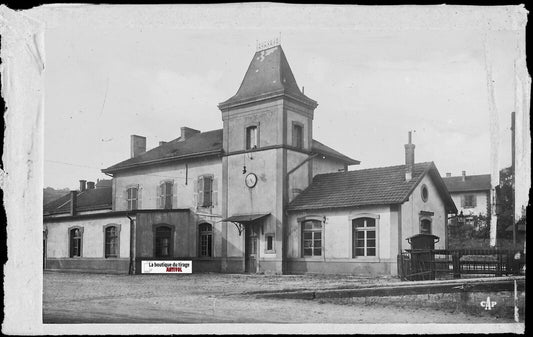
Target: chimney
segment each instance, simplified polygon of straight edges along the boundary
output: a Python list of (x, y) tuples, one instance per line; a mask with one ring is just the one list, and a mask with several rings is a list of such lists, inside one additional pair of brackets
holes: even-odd
[(451, 177), (451, 173), (447, 172), (449, 173), (446, 173), (446, 177)]
[(196, 134), (200, 133), (200, 131), (198, 130), (187, 127), (181, 127), (181, 136), (179, 140), (180, 141), (184, 141)]
[(70, 207), (70, 215), (74, 216), (75, 214), (76, 216), (77, 200), (77, 196), (78, 192), (76, 191), (70, 191), (70, 202), (71, 200)]
[(166, 143), (165, 141), (160, 141), (159, 143), (159, 147), (160, 146)]
[(80, 192), (82, 192), (86, 190), (86, 180), (79, 180), (80, 184), (80, 189), (79, 187)]
[(408, 144), (405, 144), (405, 157), (406, 171), (405, 173), (406, 181), (410, 181), (411, 180), (413, 175), (415, 158), (414, 157), (414, 152), (415, 146), (412, 142), (412, 133), (413, 132), (409, 131), (408, 136)]
[(88, 182), (87, 183), (87, 188), (88, 190), (96, 188), (95, 187), (95, 183), (90, 181)]
[(146, 137), (135, 135), (131, 135), (131, 158), (137, 156), (142, 153), (146, 152)]
[(465, 181), (466, 179), (466, 171), (462, 171), (462, 181)]

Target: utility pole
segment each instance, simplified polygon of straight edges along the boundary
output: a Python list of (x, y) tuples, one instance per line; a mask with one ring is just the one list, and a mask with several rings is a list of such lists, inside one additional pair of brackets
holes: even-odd
[(513, 238), (513, 245), (516, 245), (516, 235), (515, 210), (515, 174), (515, 114), (514, 110), (511, 114), (511, 120), (512, 142), (511, 146), (512, 152), (512, 163), (511, 167), (512, 181), (512, 193), (513, 197), (512, 206), (512, 215), (511, 220), (512, 218)]

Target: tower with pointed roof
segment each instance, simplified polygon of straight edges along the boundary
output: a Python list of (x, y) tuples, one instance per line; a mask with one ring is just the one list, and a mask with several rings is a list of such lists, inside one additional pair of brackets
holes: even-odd
[[(312, 170), (311, 166), (313, 117), (317, 102), (307, 96), (300, 90), (281, 46), (277, 45), (256, 52), (236, 94), (218, 105), (222, 113), (223, 127), (223, 192), (225, 196), (222, 207), (223, 216), (229, 225), (233, 223), (239, 227), (244, 238), (245, 262), (245, 270), (249, 272), (270, 271), (280, 273), (285, 271), (286, 246), (285, 209), (294, 196), (294, 191), (300, 191), (306, 188), (312, 179)], [(226, 247), (229, 259), (232, 255), (230, 247)]]

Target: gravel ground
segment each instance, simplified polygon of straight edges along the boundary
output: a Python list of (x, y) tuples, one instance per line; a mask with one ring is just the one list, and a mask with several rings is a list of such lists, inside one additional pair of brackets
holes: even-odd
[(372, 284), (399, 281), (394, 278), (366, 278), (350, 276), (292, 275), (199, 274), (163, 275), (119, 275), (45, 272), (43, 292), (43, 323), (513, 323), (512, 318), (498, 316), (478, 315), (447, 307), (404, 305), (406, 301), (396, 299), (387, 306), (387, 300), (382, 298), (378, 301), (367, 301), (344, 299), (325, 301), (316, 301), (285, 299), (258, 299), (251, 292), (268, 290), (317, 289), (332, 288), (357, 284)]

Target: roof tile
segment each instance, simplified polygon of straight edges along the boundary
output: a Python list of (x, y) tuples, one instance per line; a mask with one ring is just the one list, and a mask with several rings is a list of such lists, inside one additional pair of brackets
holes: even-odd
[(289, 206), (289, 210), (297, 210), (330, 208), (349, 207), (367, 205), (377, 205), (403, 203), (424, 174), (435, 165), (431, 162), (415, 164), (413, 178), (409, 182), (405, 181), (405, 165), (392, 166), (318, 175), (314, 177), (312, 184), (291, 202)]
[(443, 180), (446, 186), (451, 193), (458, 192), (489, 190), (491, 189), (491, 177), (489, 173), (484, 175), (476, 175), (466, 176), (464, 181), (462, 180), (462, 176), (444, 177), (443, 176)]
[[(88, 189), (82, 192), (78, 192), (77, 201), (77, 211), (83, 211), (105, 209), (110, 209), (112, 206), (112, 187), (98, 187), (100, 188)], [(63, 213), (68, 213), (70, 210), (70, 193), (69, 193), (43, 206), (44, 215)]]
[[(155, 162), (185, 158), (189, 156), (202, 155), (212, 155), (218, 153), (222, 154), (222, 149), (223, 129), (210, 131), (196, 134), (184, 141), (179, 141), (179, 138), (161, 145), (138, 156), (120, 162), (108, 168), (101, 170), (109, 173), (129, 168), (140, 165), (149, 164)], [(338, 159), (349, 165), (359, 164), (359, 161), (352, 159), (333, 149), (313, 139), (312, 151), (321, 154)]]
[(277, 94), (281, 93), (290, 95), (306, 102), (316, 107), (316, 102), (308, 97), (300, 91), (282, 48), (278, 45), (264, 50), (257, 51), (252, 60), (236, 94), (224, 102), (219, 104), (220, 108), (230, 105), (249, 101), (250, 100), (268, 97), (272, 94)]

